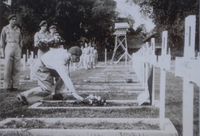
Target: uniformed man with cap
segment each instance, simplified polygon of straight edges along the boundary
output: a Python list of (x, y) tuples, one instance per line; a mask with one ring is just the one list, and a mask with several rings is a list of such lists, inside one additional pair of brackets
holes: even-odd
[(6, 89), (12, 91), (17, 89), (19, 82), (18, 75), (19, 77), (20, 65), (21, 56), (22, 42), (22, 35), (20, 29), (16, 24), (16, 22), (17, 18), (15, 14), (13, 14), (8, 17), (9, 23), (7, 26), (3, 27), (1, 34), (0, 43), (0, 47), (3, 51), (3, 56), (1, 57), (5, 57), (5, 76), (4, 74), (5, 87)]
[(61, 37), (57, 30), (56, 24), (55, 26), (54, 24), (50, 26), (49, 29), (50, 34), (49, 35), (48, 43), (50, 47), (55, 46), (57, 46), (57, 43), (59, 45), (60, 43), (60, 45), (64, 43), (65, 42), (63, 38)]
[(47, 21), (43, 20), (42, 20), (39, 25), (40, 26), (40, 30), (37, 32), (36, 33), (34, 36), (34, 45), (37, 49), (38, 47), (38, 54), (37, 52), (38, 58), (44, 54), (44, 53), (48, 51), (49, 48), (47, 42), (46, 42), (49, 38), (49, 33), (47, 27)]

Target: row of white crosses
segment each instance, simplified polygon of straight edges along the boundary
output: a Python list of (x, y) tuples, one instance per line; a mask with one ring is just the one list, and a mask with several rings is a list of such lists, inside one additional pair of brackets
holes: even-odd
[[(30, 57), (28, 54), (28, 50), (27, 53), (23, 55), (22, 60), (21, 58), (21, 63), (22, 69), (23, 71), (27, 69), (27, 68), (31, 68), (34, 63), (33, 64), (34, 60), (33, 53), (32, 51)], [(0, 61), (0, 88), (4, 88), (4, 76), (5, 64), (5, 60), (1, 58)], [(31, 74), (26, 76), (28, 76), (28, 78), (32, 79), (32, 75)]]
[[(26, 54), (23, 54), (22, 57), (21, 61), (22, 71), (26, 71), (26, 70), (30, 71), (30, 73), (24, 72), (28, 74), (29, 75), (25, 75), (25, 79), (28, 80), (33, 80), (31, 81), (35, 80), (34, 75), (33, 77), (32, 69), (34, 64), (37, 59), (37, 56), (34, 57), (34, 53), (32, 50), (29, 55), (29, 51), (27, 50)], [(4, 65), (5, 61), (4, 59), (0, 59), (0, 88), (4, 88), (4, 73), (5, 67)], [(74, 63), (70, 63), (69, 68), (70, 72), (75, 71), (76, 69), (76, 67)]]
[[(37, 55), (34, 59), (34, 52), (32, 51), (30, 52), (30, 56), (27, 50), (27, 54), (24, 54), (22, 59), (21, 61), (23, 68), (23, 70), (25, 70), (29, 69), (30, 71), (30, 75), (26, 75), (28, 76), (27, 79), (33, 80), (37, 80), (34, 78), (33, 72), (32, 74), (32, 69), (34, 65), (36, 60), (37, 60)], [(76, 64), (71, 62), (70, 61), (69, 68), (68, 66), (70, 72), (78, 70), (76, 68)]]
[(23, 54), (23, 56), (21, 60), (22, 65), (23, 69), (23, 71), (28, 70), (29, 68), (30, 72), (30, 75), (26, 75), (26, 79), (34, 80), (34, 76), (33, 76), (32, 72), (31, 68), (32, 69), (36, 59), (38, 59), (36, 58), (38, 57), (34, 58), (34, 53), (32, 50), (30, 53), (32, 54), (29, 55), (29, 51), (27, 50), (26, 54)]
[(191, 16), (186, 17), (185, 22), (185, 32), (184, 51), (184, 56), (182, 57), (176, 57), (175, 66), (175, 75), (183, 78), (183, 136), (193, 136), (193, 118), (194, 120), (193, 113), (193, 103), (194, 87), (193, 89), (194, 84), (195, 84), (200, 87), (200, 71), (199, 73), (200, 67), (200, 61), (199, 56), (197, 57), (195, 57), (195, 41), (196, 21), (196, 17), (195, 15), (191, 15)]
[(164, 129), (165, 112), (165, 100), (166, 94), (165, 96), (166, 86), (166, 72), (169, 71), (170, 71), (171, 59), (170, 48), (168, 46), (168, 41), (167, 43), (168, 37), (168, 33), (169, 32), (166, 31), (162, 32), (162, 43), (161, 52), (161, 56), (158, 57), (158, 63), (157, 65), (160, 69), (160, 125), (161, 129)]
[(134, 68), (137, 75), (144, 88), (144, 93), (145, 95), (139, 95), (138, 100), (139, 104), (142, 104), (142, 100), (140, 99), (144, 99), (143, 103), (149, 97), (148, 78), (150, 73), (151, 68), (153, 68), (153, 73), (152, 92), (152, 105), (155, 105), (155, 96), (154, 79), (155, 75), (154, 71), (154, 67), (159, 67), (161, 72), (160, 77), (160, 102), (159, 107), (160, 113), (159, 111), (160, 125), (161, 129), (164, 129), (165, 117), (165, 100), (166, 80), (166, 71), (170, 71), (171, 58), (170, 51), (168, 48), (167, 42), (168, 32), (166, 31), (165, 30), (162, 34), (162, 49), (161, 56), (158, 56), (158, 60), (155, 52), (155, 40), (153, 37), (151, 40), (151, 45), (147, 42), (140, 50), (132, 55), (133, 64), (133, 68)]
[[(175, 64), (175, 75), (183, 78), (183, 136), (192, 136), (193, 134), (193, 85), (195, 82), (200, 88), (200, 72), (198, 72), (200, 68), (200, 57), (195, 58), (195, 36), (196, 16), (192, 15), (185, 18), (185, 32), (184, 53), (184, 57), (176, 57)], [(160, 125), (161, 129), (164, 129), (165, 113), (165, 102), (166, 80), (166, 71), (172, 72), (170, 68), (171, 68), (171, 60), (170, 49), (167, 42), (168, 38), (168, 31), (163, 31), (162, 34), (162, 43), (161, 56), (156, 57), (155, 52), (155, 40), (153, 37), (151, 40), (151, 46), (147, 43), (137, 52), (132, 55), (133, 66), (138, 77), (140, 81), (144, 87), (146, 93), (148, 90), (147, 83), (149, 70), (151, 66), (160, 68), (161, 71), (160, 76), (160, 102), (159, 106), (160, 110), (159, 114), (160, 121)], [(152, 104), (155, 105), (155, 97), (154, 80), (153, 78), (152, 93)], [(155, 77), (154, 74), (154, 69), (153, 72), (153, 77)]]

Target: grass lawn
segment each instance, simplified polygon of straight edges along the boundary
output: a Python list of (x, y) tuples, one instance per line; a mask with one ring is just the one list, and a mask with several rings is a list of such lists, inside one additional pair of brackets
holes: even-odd
[[(0, 120), (11, 117), (67, 117), (135, 117), (139, 118), (146, 117), (158, 117), (158, 111), (149, 109), (131, 110), (120, 111), (112, 110), (108, 110), (103, 112), (94, 110), (92, 111), (88, 110), (78, 111), (79, 110), (75, 111), (57, 110), (33, 110), (27, 109), (27, 106), (24, 106), (18, 103), (17, 102), (15, 97), (18, 92), (6, 92), (8, 91), (2, 89), (0, 92)], [(183, 93), (182, 84), (182, 79), (178, 77), (176, 77), (171, 73), (167, 73), (166, 80), (167, 87), (166, 88), (166, 117), (168, 118), (172, 121), (176, 128), (180, 136), (182, 135), (182, 97)], [(198, 110), (199, 112), (199, 92), (197, 87), (195, 85), (194, 98), (194, 136), (198, 135), (199, 115)], [(98, 72), (102, 72), (102, 69), (97, 69), (89, 71), (81, 70), (77, 72), (72, 74), (73, 82), (77, 82), (78, 83), (85, 79), (87, 77), (93, 75)], [(156, 95), (156, 99), (159, 99), (159, 76), (160, 72), (157, 68), (156, 71), (156, 78), (155, 83)], [(24, 91), (23, 89), (20, 91)]]
[[(183, 86), (183, 82), (182, 78), (178, 77), (175, 77), (175, 75), (173, 73), (167, 72), (166, 81), (166, 117), (170, 119), (176, 128), (180, 136), (182, 135), (182, 119), (183, 113), (182, 115), (183, 105), (182, 99), (183, 95), (183, 89), (182, 84)], [(198, 125), (199, 127), (199, 89), (195, 84), (194, 86), (194, 136), (198, 136), (199, 130)], [(160, 73), (159, 69), (156, 69), (156, 80), (155, 78), (156, 84), (155, 83), (156, 89), (156, 99), (159, 99), (159, 77)]]

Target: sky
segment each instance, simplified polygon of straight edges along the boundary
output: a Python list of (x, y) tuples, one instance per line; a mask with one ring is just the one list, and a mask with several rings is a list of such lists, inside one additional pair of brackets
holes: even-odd
[(147, 32), (150, 32), (155, 26), (155, 25), (149, 17), (146, 17), (140, 13), (140, 7), (131, 1), (127, 2), (125, 1), (127, 0), (114, 0), (117, 2), (117, 6), (116, 10), (120, 13), (119, 16), (122, 17), (128, 17), (128, 16), (132, 17), (135, 21), (135, 23), (133, 27), (135, 29), (137, 29), (138, 26), (142, 24), (144, 24)]

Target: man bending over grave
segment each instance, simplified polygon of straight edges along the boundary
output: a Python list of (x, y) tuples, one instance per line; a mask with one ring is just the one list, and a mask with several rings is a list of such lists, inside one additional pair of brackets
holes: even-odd
[[(33, 73), (34, 73), (37, 80), (39, 86), (26, 91), (21, 93), (17, 96), (17, 99), (24, 104), (31, 104), (39, 101), (44, 99), (45, 96), (51, 95), (54, 90), (55, 94), (60, 92), (56, 92), (58, 87), (56, 86), (58, 85), (62, 85), (61, 82), (64, 82), (65, 89), (64, 90), (68, 89), (74, 98), (79, 101), (83, 101), (83, 98), (79, 95), (77, 93), (71, 80), (69, 76), (68, 66), (71, 58), (71, 54), (65, 49), (64, 49), (62, 45), (55, 44), (56, 40), (54, 40), (53, 45), (47, 53), (46, 53), (39, 59), (38, 60), (34, 66), (34, 70)], [(60, 79), (57, 80), (55, 90), (52, 81), (52, 77), (55, 72), (59, 75)], [(56, 38), (58, 42), (60, 38)]]

